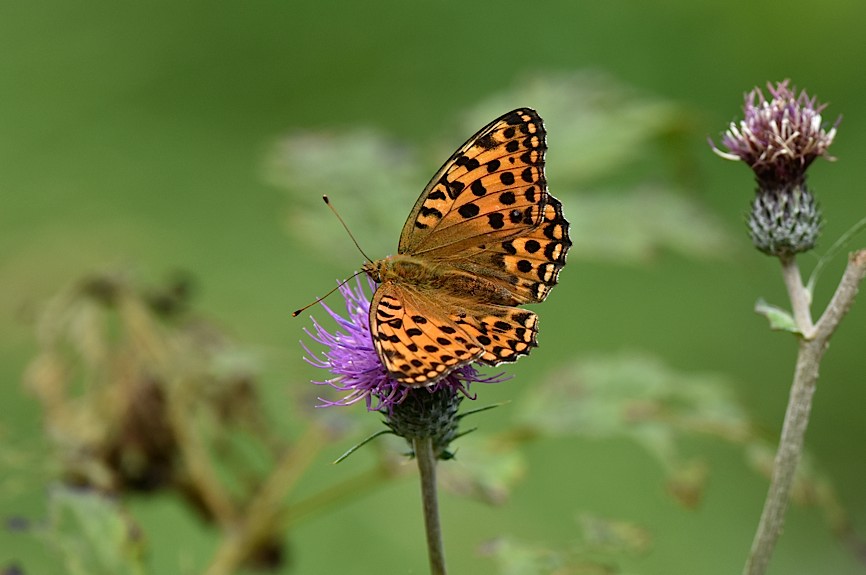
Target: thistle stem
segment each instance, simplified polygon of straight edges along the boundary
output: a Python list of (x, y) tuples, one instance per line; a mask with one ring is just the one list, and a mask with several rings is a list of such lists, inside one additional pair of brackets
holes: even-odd
[(438, 500), (436, 480), (436, 456), (434, 452), (432, 438), (413, 438), (413, 447), (418, 465), (421, 483), (421, 491), (430, 570), (431, 575), (446, 575), (446, 570), (441, 527), (438, 509)]
[(866, 273), (866, 250), (862, 250), (851, 255), (848, 266), (832, 299), (820, 320), (813, 327), (809, 308), (809, 294), (803, 286), (799, 270), (794, 260), (782, 259), (783, 271), (797, 324), (801, 332), (796, 367), (767, 497), (750, 553), (743, 571), (743, 575), (764, 575), (783, 526), (784, 518), (802, 451), (820, 364), (831, 337), (841, 320), (850, 308), (857, 293), (859, 284)]
[(794, 256), (780, 257), (782, 267), (783, 277), (790, 299), (796, 325), (805, 340), (812, 339), (815, 330), (810, 310), (811, 300), (811, 293), (804, 287), (799, 267)]
[(826, 343), (821, 342), (801, 340), (797, 360), (795, 372), (778, 448), (775, 458), (771, 481), (758, 527), (744, 571), (744, 575), (762, 575), (766, 570), (784, 523), (784, 518), (802, 451), (818, 374), (818, 368), (821, 357), (826, 349)]

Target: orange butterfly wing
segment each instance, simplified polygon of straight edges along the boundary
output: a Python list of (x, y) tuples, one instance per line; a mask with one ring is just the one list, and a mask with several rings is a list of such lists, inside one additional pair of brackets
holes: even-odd
[(545, 175), (546, 131), (541, 119), (533, 109), (521, 108), (505, 114), (484, 127), (457, 150), (432, 178), (417, 201), (402, 230), (398, 252), (446, 262), (471, 273), (499, 280), (522, 303), (543, 301), (557, 280), (571, 242), (560, 202), (549, 194)]
[(374, 345), (384, 365), (392, 377), (405, 384), (416, 386), (431, 383), (458, 367), (475, 361), (485, 353), (483, 347), (460, 327), (437, 305), (409, 286), (403, 286), (390, 282), (381, 285), (375, 292), (371, 305), (371, 329)]
[[(457, 150), (432, 178), (412, 209), (401, 233), (398, 252), (424, 263), (482, 279), (496, 287), (502, 301), (518, 304), (543, 301), (557, 281), (571, 243), (560, 202), (548, 192), (545, 174), (546, 131), (539, 115), (529, 108), (521, 108), (505, 114), (484, 127)], [(508, 305), (495, 305), (472, 292), (458, 294), (413, 283), (408, 277), (381, 283), (371, 303), (370, 326), (376, 348), (389, 374), (402, 383), (415, 386), (432, 384), (460, 366), (478, 361), (492, 365), (514, 361), (536, 347), (537, 316), (532, 312)]]
[(514, 361), (536, 347), (537, 317), (533, 312), (511, 307), (476, 304), (464, 312), (460, 301), (433, 301), (413, 287), (389, 282), (378, 287), (371, 303), (372, 336), (375, 347), (391, 377), (402, 383), (414, 386), (429, 385), (459, 367), (477, 361), (492, 365)]

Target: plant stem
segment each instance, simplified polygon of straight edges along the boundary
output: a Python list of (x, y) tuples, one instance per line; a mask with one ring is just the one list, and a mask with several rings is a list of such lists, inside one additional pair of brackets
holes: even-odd
[(768, 494), (750, 553), (743, 571), (743, 575), (764, 575), (783, 526), (785, 513), (802, 451), (814, 393), (819, 373), (819, 366), (832, 335), (852, 304), (860, 283), (866, 273), (866, 250), (862, 250), (851, 255), (848, 266), (830, 303), (819, 321), (813, 327), (808, 305), (809, 295), (802, 284), (800, 273), (793, 259), (782, 261), (783, 272), (797, 323), (801, 333), (796, 367)]
[(779, 444), (774, 463), (770, 486), (749, 557), (743, 573), (747, 575), (759, 575), (765, 572), (778, 538), (781, 534), (785, 513), (801, 456), (815, 388), (820, 360), (826, 348), (826, 343), (821, 342), (801, 340), (798, 355), (795, 373)]
[(229, 575), (237, 571), (240, 566), (250, 555), (256, 545), (266, 541), (268, 537), (284, 535), (276, 528), (287, 495), (297, 483), (323, 444), (324, 432), (315, 425), (310, 427), (302, 438), (295, 442), (294, 448), (284, 454), (278, 463), (259, 487), (258, 491), (248, 503), (239, 521), (224, 533), (223, 539), (204, 575)]
[(374, 468), (329, 487), (307, 498), (290, 505), (282, 511), (279, 523), (281, 530), (289, 531), (298, 524), (316, 515), (346, 499), (357, 498), (367, 492), (380, 488), (409, 469), (404, 466), (399, 468), (384, 462), (380, 462)]
[(803, 286), (800, 270), (793, 256), (781, 257), (781, 261), (784, 281), (789, 295), (796, 324), (804, 339), (809, 340), (814, 334), (814, 327), (810, 311), (811, 297), (811, 293)]
[(833, 297), (824, 312), (818, 323), (818, 330), (827, 332), (828, 337), (834, 331), (844, 315), (848, 312), (858, 291), (860, 283), (866, 275), (866, 250), (861, 250), (850, 254), (848, 265)]
[(434, 452), (432, 438), (413, 438), (413, 447), (418, 465), (421, 483), (421, 490), (429, 561), (431, 575), (446, 575), (446, 570), (442, 538), (441, 526), (439, 518), (436, 478), (436, 457)]

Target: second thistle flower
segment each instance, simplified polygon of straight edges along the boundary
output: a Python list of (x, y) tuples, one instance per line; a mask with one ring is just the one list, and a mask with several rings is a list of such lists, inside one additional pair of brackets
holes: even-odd
[(738, 123), (732, 122), (722, 139), (724, 151), (714, 146), (714, 152), (726, 159), (743, 161), (748, 164), (755, 174), (758, 187), (749, 217), (748, 226), (754, 245), (765, 254), (786, 257), (812, 249), (818, 240), (822, 223), (822, 217), (816, 200), (806, 184), (806, 171), (816, 158), (824, 156), (832, 160), (827, 151), (833, 141), (840, 118), (830, 127), (825, 126), (821, 113), (826, 106), (802, 91), (797, 96), (796, 89), (789, 87), (789, 80), (767, 86), (772, 98), (768, 100), (758, 87), (746, 94), (743, 108), (744, 118)]

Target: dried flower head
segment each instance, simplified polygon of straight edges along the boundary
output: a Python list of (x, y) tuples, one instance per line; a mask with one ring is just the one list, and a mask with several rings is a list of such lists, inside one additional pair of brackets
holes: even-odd
[(721, 141), (727, 152), (713, 146), (714, 152), (726, 159), (743, 161), (753, 169), (761, 187), (774, 188), (790, 182), (795, 183), (801, 182), (808, 167), (819, 155), (835, 160), (826, 153), (834, 139), (841, 117), (827, 130), (821, 114), (827, 104), (819, 104), (815, 97), (810, 98), (804, 89), (797, 97), (795, 88), (789, 88), (789, 80), (785, 80), (774, 85), (768, 84), (768, 90), (772, 97), (769, 102), (759, 87), (746, 94), (743, 108), (744, 118), (738, 123), (732, 121)]

